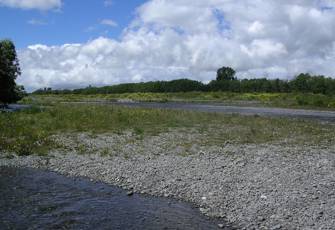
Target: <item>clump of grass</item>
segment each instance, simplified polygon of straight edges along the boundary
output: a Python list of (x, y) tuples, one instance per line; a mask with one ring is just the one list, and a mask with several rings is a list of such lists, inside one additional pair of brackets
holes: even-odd
[(110, 155), (110, 150), (108, 148), (104, 148), (100, 153), (101, 156), (106, 156)]

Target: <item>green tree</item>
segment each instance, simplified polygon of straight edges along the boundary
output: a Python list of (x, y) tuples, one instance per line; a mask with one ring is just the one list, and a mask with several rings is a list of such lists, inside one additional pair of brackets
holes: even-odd
[(7, 104), (15, 102), (21, 99), (23, 95), (23, 86), (17, 86), (15, 82), (16, 79), (21, 73), (15, 47), (12, 41), (8, 40), (0, 40), (0, 102), (6, 106)]
[(312, 77), (309, 73), (302, 73), (298, 75), (290, 82), (290, 83), (292, 90), (298, 92), (305, 92), (303, 93), (311, 92), (310, 86), (309, 82)]
[(236, 72), (235, 70), (230, 67), (223, 67), (217, 70), (217, 76), (216, 80), (218, 81), (227, 80), (236, 80), (235, 76)]

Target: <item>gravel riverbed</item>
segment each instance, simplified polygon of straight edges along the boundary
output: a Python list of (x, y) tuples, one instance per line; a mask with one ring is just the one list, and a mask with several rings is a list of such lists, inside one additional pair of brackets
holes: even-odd
[(205, 214), (212, 217), (221, 217), (238, 229), (334, 229), (335, 223), (335, 146), (314, 146), (303, 145), (287, 146), (283, 144), (239, 144), (225, 143), (221, 145), (212, 145), (190, 144), (195, 139), (197, 134), (182, 135), (184, 145), (180, 142), (181, 134), (170, 132), (138, 140), (132, 138), (132, 134), (115, 134), (93, 135), (85, 134), (54, 136), (55, 140), (63, 146), (61, 149), (50, 152), (48, 156), (38, 156), (10, 157), (4, 153), (0, 154), (0, 166), (8, 166), (29, 167), (46, 169), (70, 176), (82, 176), (120, 186), (131, 191), (159, 196), (172, 197), (193, 203)]

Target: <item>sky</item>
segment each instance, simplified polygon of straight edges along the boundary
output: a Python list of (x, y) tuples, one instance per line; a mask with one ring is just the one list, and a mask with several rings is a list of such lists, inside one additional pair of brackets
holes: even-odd
[(331, 76), (335, 76), (335, 0), (119, 0), (0, 0), (0, 39), (9, 38), (15, 43), (22, 71), (22, 75), (17, 80), (19, 84), (23, 84), (28, 91), (49, 87), (56, 89), (85, 87), (89, 85), (99, 86), (130, 82), (134, 82), (188, 78), (205, 82), (215, 79), (216, 70), (223, 66), (229, 66), (235, 69), (239, 78), (249, 78), (260, 77), (289, 79), (302, 72)]

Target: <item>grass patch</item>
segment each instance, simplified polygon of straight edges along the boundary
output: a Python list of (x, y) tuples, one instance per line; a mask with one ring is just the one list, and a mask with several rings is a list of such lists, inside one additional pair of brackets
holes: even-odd
[[(136, 135), (138, 140), (142, 140), (145, 135), (156, 135), (174, 128), (182, 128), (186, 130), (196, 129), (206, 137), (199, 141), (204, 144), (241, 143), (253, 143), (257, 144), (273, 142), (284, 142), (290, 144), (315, 145), (334, 145), (335, 139), (335, 124), (323, 124), (311, 121), (302, 121), (283, 118), (267, 118), (256, 116), (227, 115), (215, 113), (208, 113), (185, 111), (178, 111), (158, 109), (127, 108), (118, 106), (90, 105), (78, 105), (57, 104), (43, 109), (34, 108), (14, 113), (0, 113), (0, 152), (13, 152), (19, 155), (44, 154), (51, 149), (59, 147), (52, 139), (52, 135), (56, 134), (77, 133), (86, 132), (95, 135), (101, 133), (123, 133), (128, 130)], [(86, 151), (85, 146), (79, 144), (76, 149), (83, 155)], [(107, 150), (102, 154), (107, 154)]]
[(241, 93), (219, 92), (182, 92), (180, 93), (135, 93), (113, 94), (98, 94), (86, 95), (74, 94), (52, 95), (32, 95), (23, 99), (21, 103), (30, 104), (35, 104), (52, 105), (61, 102), (85, 102), (106, 101), (129, 100), (147, 102), (204, 102), (202, 103), (210, 102), (214, 102), (231, 104), (274, 107), (293, 108), (322, 109), (326, 109), (335, 110), (335, 95), (329, 95), (306, 93)]

